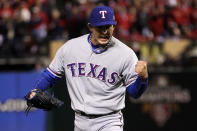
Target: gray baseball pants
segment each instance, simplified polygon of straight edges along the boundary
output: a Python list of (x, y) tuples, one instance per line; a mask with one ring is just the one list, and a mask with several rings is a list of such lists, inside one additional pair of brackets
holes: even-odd
[(74, 131), (123, 131), (123, 124), (124, 126), (123, 120), (123, 116), (121, 112), (121, 111), (119, 112), (114, 114), (102, 116), (95, 118), (89, 118), (80, 114), (76, 113), (75, 114), (75, 120), (74, 124), (75, 126)]

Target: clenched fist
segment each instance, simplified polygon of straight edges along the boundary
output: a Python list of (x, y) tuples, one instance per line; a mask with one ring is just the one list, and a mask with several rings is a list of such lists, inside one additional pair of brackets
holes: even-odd
[(146, 61), (138, 61), (135, 68), (135, 72), (138, 73), (139, 76), (142, 80), (144, 82), (147, 80), (148, 76), (147, 63)]

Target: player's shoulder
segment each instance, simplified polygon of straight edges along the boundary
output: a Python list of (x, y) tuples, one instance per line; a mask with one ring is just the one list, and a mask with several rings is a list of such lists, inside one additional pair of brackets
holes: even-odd
[(122, 42), (116, 38), (114, 37), (112, 37), (112, 42), (114, 43), (114, 47), (116, 52), (112, 54), (116, 54), (120, 56), (116, 56), (122, 59), (123, 61), (131, 63), (129, 62), (133, 62), (138, 60), (138, 59), (135, 53), (132, 49)]
[(87, 41), (88, 37), (89, 34), (86, 34), (75, 38), (73, 38), (67, 41), (65, 44), (77, 44), (82, 43)]
[(61, 48), (63, 48), (61, 49), (65, 51), (66, 50), (70, 50), (76, 47), (77, 49), (78, 45), (79, 47), (81, 43), (82, 45), (82, 43), (87, 41), (88, 35), (89, 34), (87, 34), (74, 38), (68, 40), (63, 44)]
[(114, 37), (112, 37), (112, 42), (114, 43), (114, 47), (118, 50), (122, 52), (121, 53), (126, 55), (129, 54), (135, 54), (133, 50), (121, 41), (118, 39)]

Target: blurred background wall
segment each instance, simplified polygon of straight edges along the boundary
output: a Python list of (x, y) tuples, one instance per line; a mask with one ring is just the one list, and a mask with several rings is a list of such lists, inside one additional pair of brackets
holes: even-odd
[(31, 88), (36, 77), (42, 70), (48, 66), (58, 48), (70, 39), (88, 33), (87, 25), (89, 13), (94, 6), (104, 4), (113, 8), (116, 15), (115, 17), (118, 23), (115, 30), (114, 35), (135, 51), (139, 59), (148, 61), (150, 80), (149, 88), (141, 98), (137, 100), (133, 100), (132, 98), (126, 97), (126, 107), (123, 111), (125, 118), (125, 131), (140, 131), (149, 129), (158, 131), (191, 130), (196, 130), (195, 119), (197, 116), (194, 109), (196, 97), (197, 63), (197, 0), (99, 0), (25, 0), (0, 0), (0, 90), (0, 131), (24, 131), (28, 130), (45, 131), (73, 131), (73, 126), (74, 114), (70, 107), (70, 99), (67, 92), (66, 85), (63, 78), (55, 85), (54, 90), (55, 94), (66, 103), (61, 109), (45, 112), (38, 110), (32, 110), (27, 118), (24, 112), (26, 106), (23, 97)]

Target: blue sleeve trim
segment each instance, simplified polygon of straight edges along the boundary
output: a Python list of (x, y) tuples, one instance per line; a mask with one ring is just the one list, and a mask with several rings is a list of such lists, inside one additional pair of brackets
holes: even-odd
[(127, 89), (126, 89), (129, 95), (130, 96), (134, 98), (139, 98), (147, 88), (148, 86), (148, 80), (147, 78), (146, 82), (142, 82), (140, 77), (138, 77), (135, 82), (128, 86)]
[(46, 69), (40, 74), (41, 75), (37, 77), (39, 78), (37, 78), (33, 87), (35, 88), (33, 89), (41, 89), (42, 91), (46, 90), (51, 87), (53, 87), (56, 82), (60, 79), (59, 77), (55, 76)]

